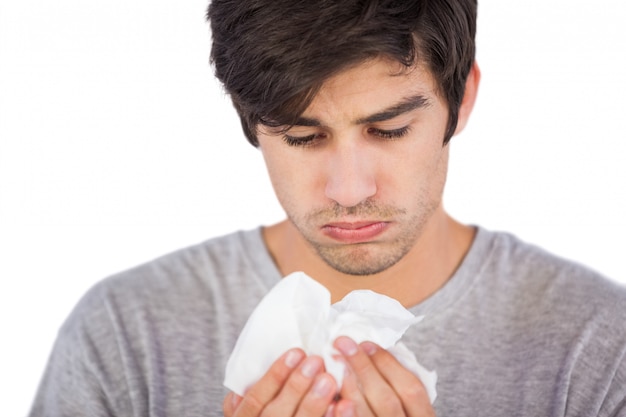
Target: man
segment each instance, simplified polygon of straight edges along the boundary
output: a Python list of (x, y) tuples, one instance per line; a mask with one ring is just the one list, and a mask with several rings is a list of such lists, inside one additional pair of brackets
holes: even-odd
[[(246, 138), (261, 149), (277, 196), (289, 219), (276, 225), (222, 237), (170, 255), (101, 282), (84, 297), (61, 330), (31, 415), (147, 416), (326, 416), (498, 416), (509, 415), (626, 416), (626, 290), (575, 264), (560, 260), (509, 235), (460, 224), (445, 212), (441, 200), (446, 177), (450, 139), (466, 127), (478, 90), (480, 71), (474, 60), (475, 0), (385, 0), (326, 2), (283, 0), (213, 0), (208, 12), (213, 38), (212, 61), (239, 114)], [(378, 346), (339, 337), (334, 344), (348, 366), (340, 391), (320, 360), (297, 349), (286, 351), (242, 398), (222, 388), (225, 362), (243, 325), (264, 294), (285, 275), (302, 270), (326, 287), (335, 302), (354, 289), (370, 289), (396, 299), (412, 312), (427, 317), (409, 330), (403, 340), (423, 365), (438, 372), (438, 399), (431, 405), (419, 379)]]

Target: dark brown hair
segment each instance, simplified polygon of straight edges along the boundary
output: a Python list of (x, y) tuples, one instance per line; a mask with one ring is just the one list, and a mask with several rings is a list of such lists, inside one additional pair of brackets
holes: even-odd
[(417, 62), (425, 62), (438, 83), (441, 96), (445, 99), (449, 110), (448, 126), (443, 140), (446, 144), (454, 133), (467, 78), (475, 57), (476, 0), (211, 0), (207, 14), (212, 34), (211, 61), (214, 65), (216, 77), (222, 82), (240, 117), (245, 136), (253, 145), (258, 146), (256, 128), (259, 123), (275, 126), (291, 126), (307, 107), (326, 79), (345, 69), (375, 57), (388, 57), (408, 67)]

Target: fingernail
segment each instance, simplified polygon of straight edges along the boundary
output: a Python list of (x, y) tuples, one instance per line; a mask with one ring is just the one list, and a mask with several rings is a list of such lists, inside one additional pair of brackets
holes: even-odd
[(361, 345), (361, 346), (366, 353), (366, 354), (370, 356), (376, 353), (377, 349), (377, 346), (374, 344), (370, 342), (363, 342)]
[(294, 368), (299, 364), (303, 357), (303, 355), (302, 351), (293, 349), (295, 350), (290, 350), (287, 354), (284, 361), (285, 361), (285, 365), (289, 368), (293, 369)]
[(332, 417), (334, 416), (335, 404), (331, 404), (325, 414), (324, 417)]
[(332, 383), (328, 377), (322, 375), (315, 383), (313, 389), (313, 393), (320, 397), (326, 397), (330, 392), (332, 387)]
[(321, 360), (311, 357), (306, 359), (301, 369), (301, 372), (305, 377), (310, 378), (316, 375), (319, 370), (320, 370), (321, 366)]
[(352, 356), (358, 352), (358, 348), (355, 342), (351, 339), (347, 337), (343, 336), (337, 339), (335, 343), (336, 346), (339, 351), (346, 356)]

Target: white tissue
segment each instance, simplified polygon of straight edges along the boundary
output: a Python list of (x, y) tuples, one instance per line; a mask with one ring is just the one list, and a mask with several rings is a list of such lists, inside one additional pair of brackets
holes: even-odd
[(274, 361), (289, 349), (299, 347), (309, 355), (315, 354), (323, 357), (326, 369), (336, 380), (339, 387), (342, 383), (345, 365), (332, 357), (338, 353), (331, 345), (338, 336), (348, 336), (356, 342), (371, 341), (388, 350), (408, 369), (418, 376), (427, 390), (431, 403), (436, 399), (436, 373), (425, 369), (417, 361), (413, 353), (398, 341), (409, 327), (422, 319), (413, 315), (396, 300), (369, 290), (352, 291), (336, 304), (330, 305), (330, 294), (326, 288), (302, 272), (296, 272), (284, 278), (263, 298), (246, 323), (227, 362), (224, 386), (241, 396), (248, 388), (262, 377)]

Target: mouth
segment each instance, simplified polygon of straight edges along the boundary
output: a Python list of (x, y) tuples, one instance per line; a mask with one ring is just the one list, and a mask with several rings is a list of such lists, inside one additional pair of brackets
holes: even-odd
[(327, 224), (321, 227), (322, 232), (327, 236), (336, 241), (347, 244), (365, 243), (373, 240), (384, 232), (389, 227), (390, 223), (382, 221), (367, 221), (363, 222), (337, 222)]

